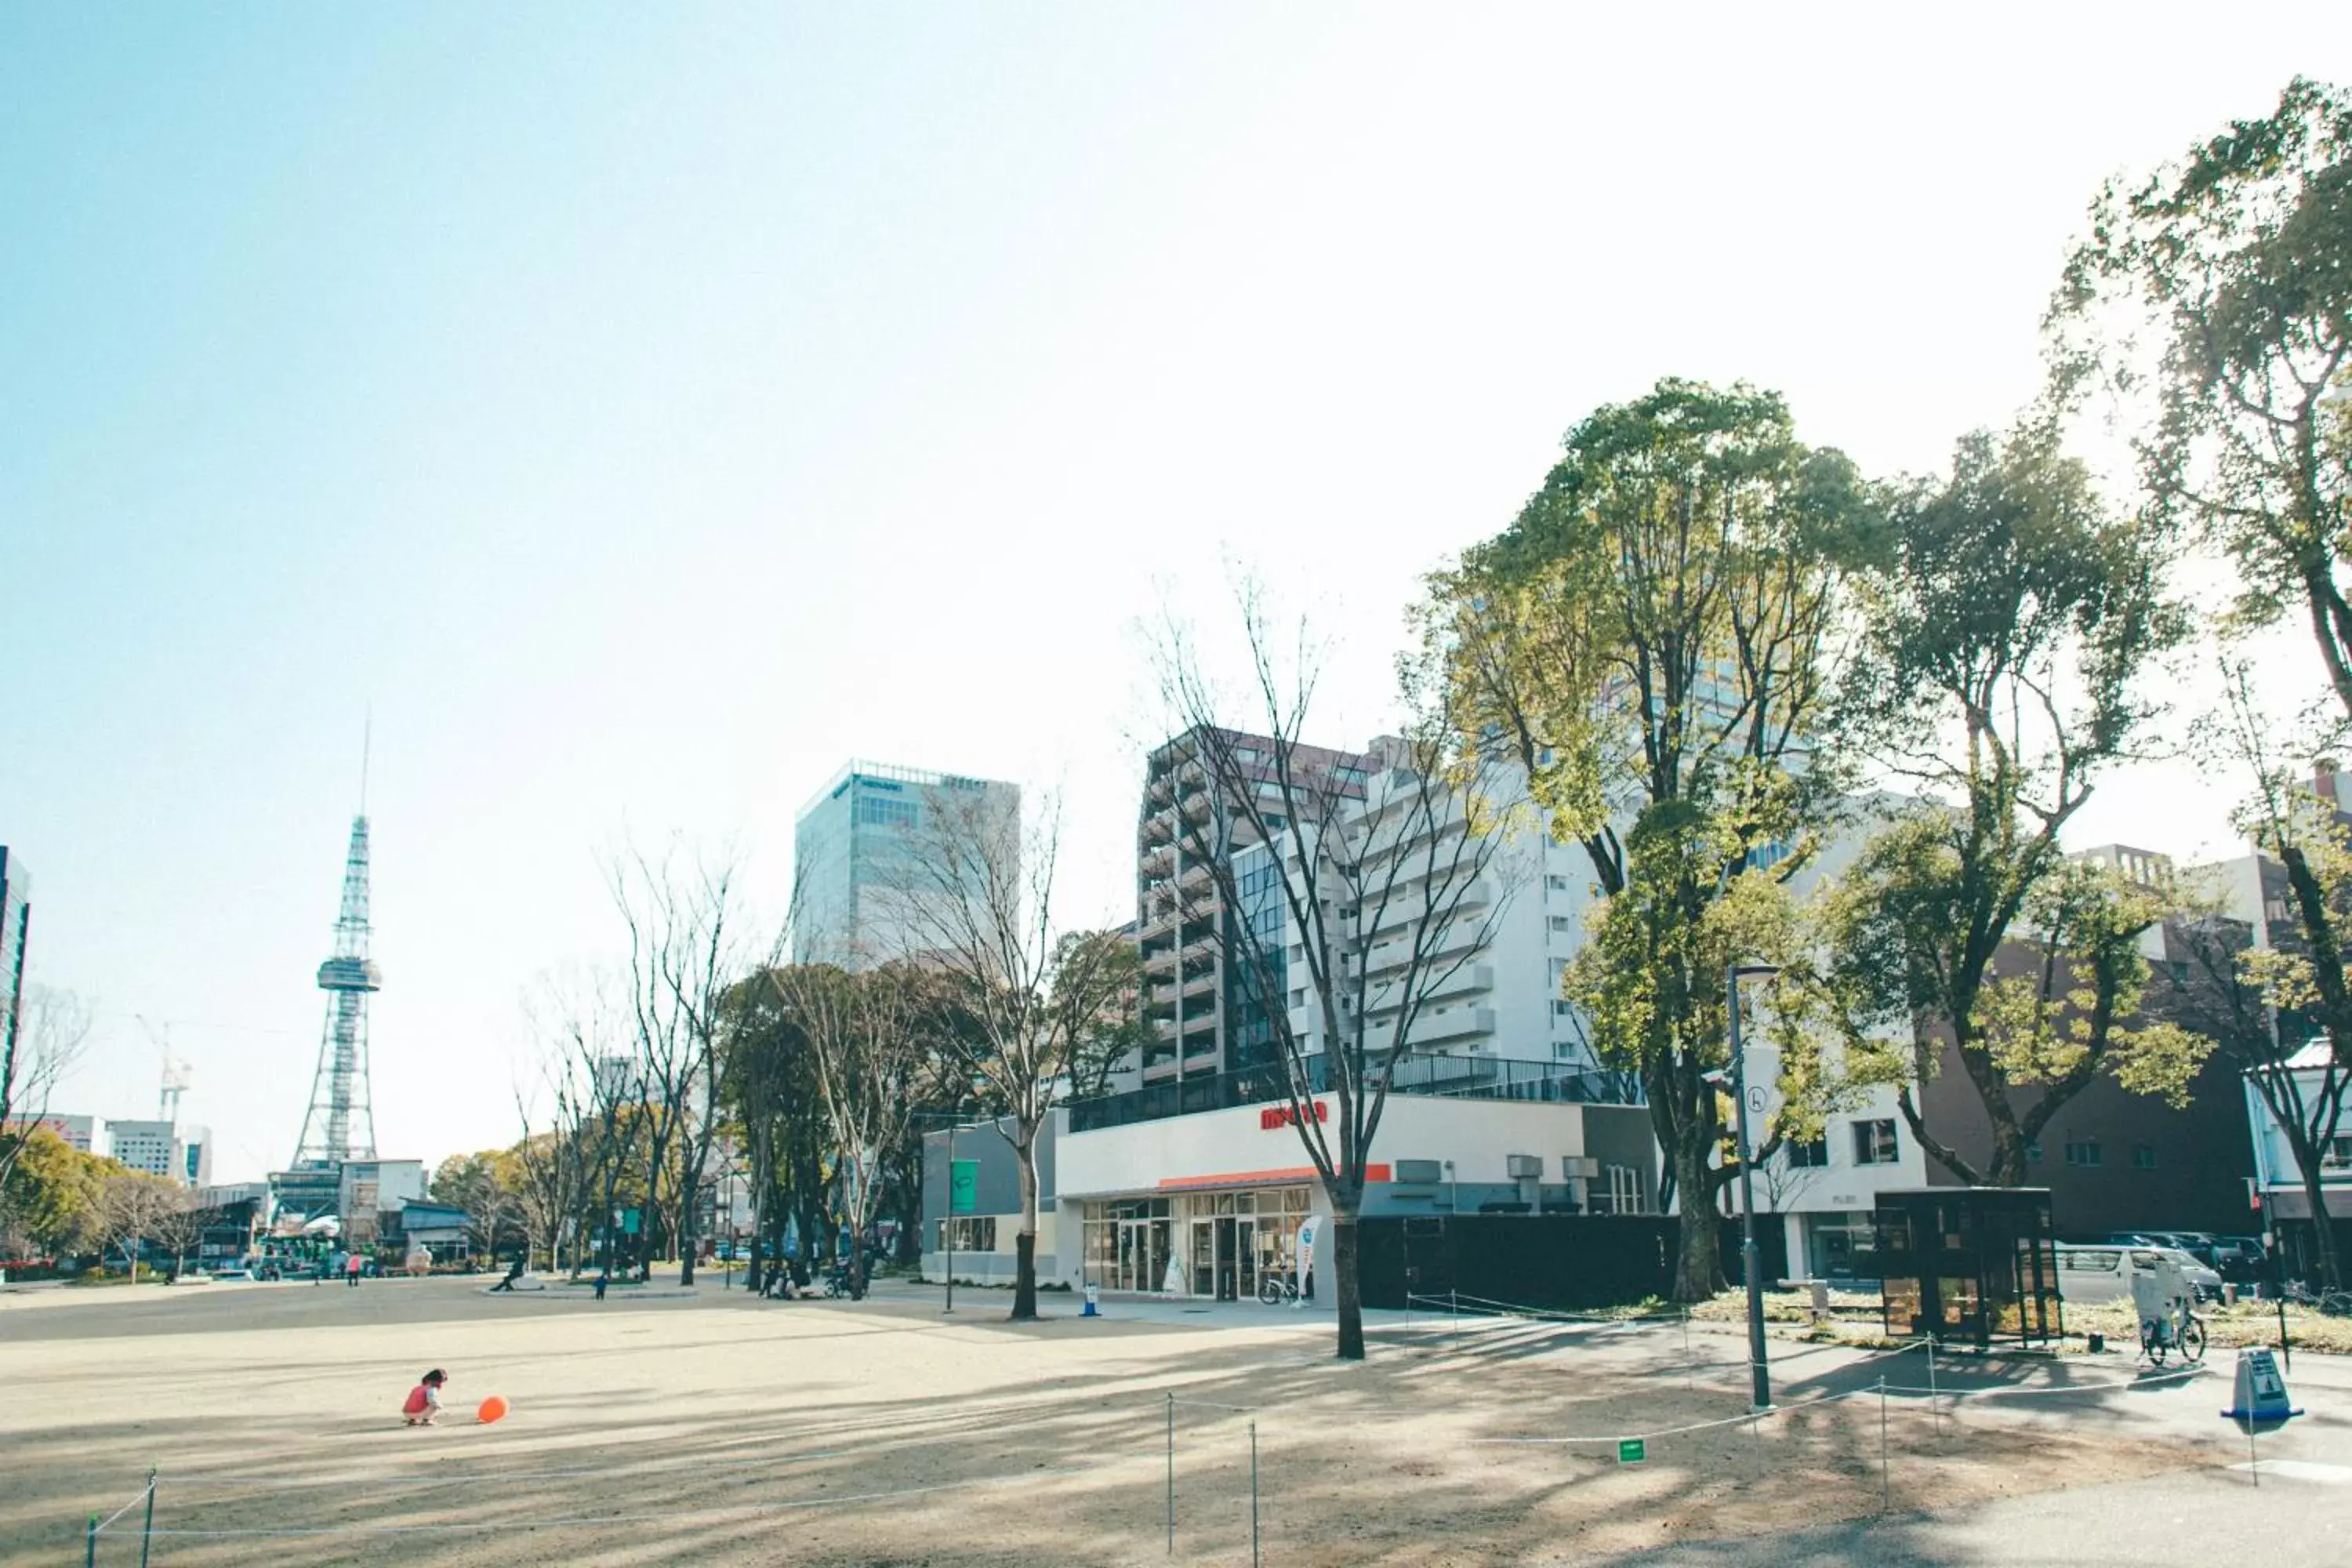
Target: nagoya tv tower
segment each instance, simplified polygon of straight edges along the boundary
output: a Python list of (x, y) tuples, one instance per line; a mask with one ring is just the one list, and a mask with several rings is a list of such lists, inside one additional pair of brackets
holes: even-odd
[(366, 760), (364, 745), (360, 813), (353, 820), (345, 865), (332, 954), (317, 971), (317, 984), (330, 997), (310, 1106), (293, 1164), (298, 1173), (375, 1158), (375, 1144), (368, 1073), (367, 996), (382, 987), (381, 969), (369, 958), (370, 851), (369, 821), (365, 812)]

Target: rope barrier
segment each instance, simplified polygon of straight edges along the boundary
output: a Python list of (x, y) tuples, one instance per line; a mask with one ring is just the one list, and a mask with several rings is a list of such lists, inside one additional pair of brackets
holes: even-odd
[(1769, 1419), (1774, 1416), (1878, 1392), (1875, 1384), (1867, 1388), (1820, 1395), (1810, 1399), (1723, 1418), (1642, 1432), (1623, 1432), (1606, 1436), (1535, 1436), (1469, 1439), (1472, 1446), (1568, 1446), (1591, 1444), (1613, 1444), (1627, 1440), (1647, 1440)]
[(2168, 1383), (2177, 1383), (2217, 1374), (2213, 1369), (2202, 1365), (2171, 1373), (2152, 1373), (2128, 1381), (2035, 1388), (1992, 1388), (1970, 1390), (1942, 1389), (1889, 1384), (1889, 1394), (1922, 1394), (1957, 1401), (1963, 1399), (2045, 1396), (2086, 1394), (2112, 1394)]
[(93, 1533), (102, 1532), (131, 1510), (140, 1506), (154, 1489), (154, 1483), (152, 1479), (149, 1484), (113, 1514), (91, 1527)]
[[(1874, 1384), (1867, 1387), (1822, 1395), (1760, 1411), (1672, 1427), (1605, 1436), (1527, 1436), (1469, 1439), (1473, 1446), (1567, 1446), (1615, 1443), (1626, 1440), (1648, 1440), (1767, 1419), (1775, 1415), (1867, 1394), (1914, 1394), (1958, 1402), (1963, 1399), (2041, 1396), (2080, 1394), (2109, 1394), (2161, 1383), (2177, 1383), (2214, 1374), (2212, 1369), (2201, 1366), (2173, 1373), (2151, 1374), (2130, 1382), (2050, 1388), (1958, 1390)], [(1924, 1339), (1879, 1355), (1905, 1354), (1932, 1342)]]

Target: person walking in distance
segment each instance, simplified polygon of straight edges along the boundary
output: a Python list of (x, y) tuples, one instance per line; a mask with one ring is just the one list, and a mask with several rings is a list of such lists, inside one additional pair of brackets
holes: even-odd
[(360, 1284), (362, 1263), (362, 1256), (354, 1250), (347, 1256), (345, 1269), (347, 1287), (357, 1288)]

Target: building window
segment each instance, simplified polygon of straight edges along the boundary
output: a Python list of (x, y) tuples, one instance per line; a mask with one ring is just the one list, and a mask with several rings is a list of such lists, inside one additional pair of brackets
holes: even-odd
[(1549, 926), (1550, 931), (1557, 933), (1567, 933), (1571, 931), (1572, 928), (1570, 917), (1556, 915), (1549, 918)]
[(1547, 891), (1564, 893), (1568, 891), (1569, 881), (1567, 877), (1560, 875), (1548, 875), (1546, 879)]
[(1573, 1016), (1573, 1003), (1562, 999), (1555, 999), (1552, 1004), (1552, 1010), (1555, 1016)]
[(995, 1250), (996, 1215), (960, 1216), (951, 1220), (944, 1219), (936, 1222), (940, 1227), (939, 1250), (945, 1250), (947, 1243), (946, 1227), (952, 1223), (954, 1228), (954, 1248), (960, 1252), (992, 1252)]
[(911, 802), (874, 797), (861, 795), (853, 802), (853, 820), (856, 824), (910, 828), (919, 825), (920, 814), (919, 806)]
[(2158, 1167), (2158, 1153), (2154, 1146), (2147, 1144), (2134, 1144), (2132, 1152), (2132, 1161), (2134, 1168), (2140, 1171), (2155, 1171)]
[(2042, 1160), (2042, 1147), (2037, 1140), (2027, 1144), (2026, 1152), (2028, 1163), (2032, 1164), (2040, 1164)]
[(1895, 1121), (1888, 1120), (1856, 1121), (1852, 1126), (1855, 1164), (1865, 1165), (1895, 1163), (1899, 1156)]
[(2352, 1167), (2352, 1135), (2340, 1135), (2332, 1139), (2327, 1148), (2322, 1154), (2322, 1169), (2328, 1171), (2341, 1171)]
[(2081, 1167), (2098, 1167), (2103, 1163), (2101, 1144), (2095, 1140), (2070, 1140), (2064, 1143), (2063, 1157), (2066, 1164)]
[(1787, 1163), (1792, 1168), (1825, 1168), (1829, 1163), (1828, 1142), (1825, 1135), (1809, 1141), (1792, 1142), (1787, 1147)]

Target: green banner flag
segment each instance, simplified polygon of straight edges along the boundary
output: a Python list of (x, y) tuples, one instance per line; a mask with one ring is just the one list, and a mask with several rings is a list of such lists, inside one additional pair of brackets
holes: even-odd
[(956, 1160), (950, 1162), (949, 1210), (951, 1214), (967, 1215), (976, 1213), (977, 1160)]

